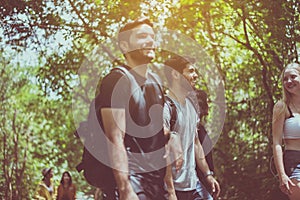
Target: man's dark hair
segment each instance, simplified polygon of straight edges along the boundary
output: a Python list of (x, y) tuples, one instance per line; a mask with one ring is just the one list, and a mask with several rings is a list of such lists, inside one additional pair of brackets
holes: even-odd
[(183, 56), (175, 55), (177, 56), (173, 56), (164, 62), (164, 72), (167, 79), (169, 83), (170, 84), (171, 84), (172, 76), (171, 74), (172, 70), (175, 70), (182, 74), (184, 69), (189, 64), (193, 64), (197, 61), (193, 58), (188, 56)]
[[(142, 17), (130, 22), (126, 23), (119, 31), (118, 37), (118, 41), (120, 44), (120, 41), (129, 41), (129, 38), (131, 34), (131, 30), (135, 28), (140, 25), (145, 24), (146, 24), (152, 27), (153, 29), (153, 25), (149, 19), (150, 18)], [(129, 33), (124, 33), (124, 32), (128, 32)]]

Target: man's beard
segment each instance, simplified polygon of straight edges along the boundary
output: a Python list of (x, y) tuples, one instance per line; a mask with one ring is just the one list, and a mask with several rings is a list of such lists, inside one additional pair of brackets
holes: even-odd
[(132, 59), (133, 59), (139, 63), (150, 63), (153, 58), (154, 60), (154, 55), (153, 57), (146, 55), (144, 51), (147, 50), (154, 50), (154, 48), (143, 48), (139, 49), (136, 49), (128, 53)]
[(190, 82), (189, 83), (189, 79), (188, 81), (182, 74), (180, 77), (180, 83), (183, 89), (187, 91), (186, 92), (194, 91), (193, 90), (193, 88)]

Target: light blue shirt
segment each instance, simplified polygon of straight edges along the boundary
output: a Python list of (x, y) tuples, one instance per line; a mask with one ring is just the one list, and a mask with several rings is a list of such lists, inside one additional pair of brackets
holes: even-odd
[[(190, 100), (186, 99), (184, 104), (179, 103), (175, 100), (171, 98), (176, 106), (177, 119), (174, 125), (174, 130), (170, 131), (176, 131), (180, 135), (181, 139), (182, 146), (183, 152), (183, 158), (184, 160), (183, 165), (179, 172), (176, 172), (175, 167), (172, 167), (172, 173), (174, 186), (175, 190), (180, 191), (190, 191), (196, 189), (198, 179), (195, 168), (196, 168), (195, 151), (195, 137), (198, 137), (197, 132), (197, 124), (199, 120), (198, 116), (195, 109)], [(164, 109), (164, 125), (170, 130), (171, 109), (166, 103)]]

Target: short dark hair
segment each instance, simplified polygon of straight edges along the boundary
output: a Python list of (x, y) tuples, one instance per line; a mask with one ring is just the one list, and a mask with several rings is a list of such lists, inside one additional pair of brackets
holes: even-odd
[(182, 56), (177, 55), (173, 56), (164, 62), (164, 72), (167, 79), (170, 85), (172, 79), (171, 74), (172, 70), (175, 70), (182, 74), (184, 69), (189, 64), (193, 64), (197, 61), (193, 58), (188, 56)]
[(121, 34), (124, 32), (129, 31), (135, 28), (140, 25), (145, 24), (146, 24), (153, 28), (153, 24), (151, 22), (149, 18), (145, 17), (141, 17), (131, 22), (126, 23), (122, 28), (120, 28), (118, 36), (118, 43), (120, 43), (120, 41), (128, 41), (131, 34)]

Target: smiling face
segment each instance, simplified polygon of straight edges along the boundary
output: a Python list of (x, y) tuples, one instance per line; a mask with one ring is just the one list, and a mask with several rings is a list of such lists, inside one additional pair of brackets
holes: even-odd
[(130, 50), (139, 50), (141, 54), (141, 56), (147, 57), (153, 59), (155, 56), (155, 51), (154, 53), (155, 48), (155, 44), (154, 39), (155, 35), (153, 30), (152, 27), (146, 24), (143, 24), (139, 26), (132, 30), (132, 33), (129, 40), (129, 44)]
[(284, 71), (283, 78), (283, 84), (284, 88), (287, 92), (291, 94), (295, 94), (299, 93), (300, 89), (300, 79), (299, 68), (288, 68)]
[(69, 187), (72, 183), (72, 179), (70, 173), (67, 171), (65, 171), (62, 175), (60, 183), (64, 185), (65, 184), (69, 185)]
[(153, 29), (150, 25), (146, 24), (141, 24), (136, 27), (121, 34), (130, 34), (129, 38), (128, 36), (128, 41), (122, 41), (120, 42), (120, 46), (126, 57), (137, 61), (140, 63), (148, 63), (153, 59), (155, 58), (155, 34)]
[(182, 74), (186, 80), (190, 83), (191, 86), (195, 86), (198, 76), (198, 74), (197, 74), (195, 66), (192, 64), (187, 64), (185, 68), (184, 67), (183, 72)]
[(69, 177), (68, 173), (64, 173), (63, 176), (63, 182), (65, 183), (69, 183), (70, 179), (70, 175)]

